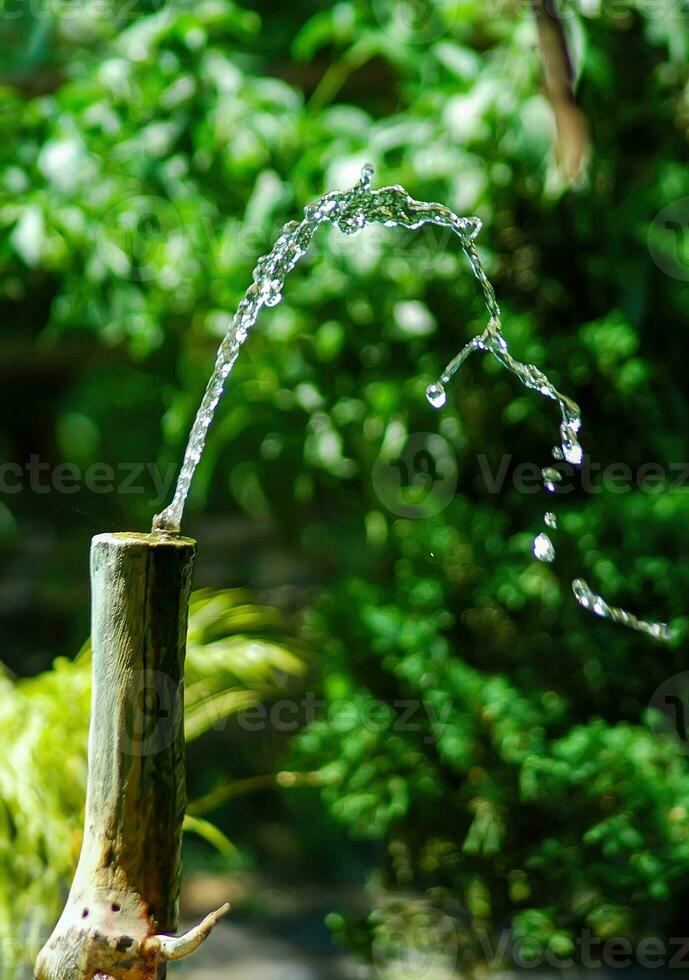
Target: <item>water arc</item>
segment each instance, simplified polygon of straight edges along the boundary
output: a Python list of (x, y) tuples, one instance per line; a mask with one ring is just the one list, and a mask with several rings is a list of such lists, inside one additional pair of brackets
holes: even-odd
[(253, 280), (240, 302), (217, 352), (214, 368), (193, 423), (172, 501), (153, 521), (153, 530), (179, 533), (185, 503), (194, 473), (204, 447), (206, 436), (226, 382), (241, 349), (263, 306), (274, 307), (280, 302), (285, 279), (306, 252), (318, 227), (325, 223), (332, 223), (345, 234), (351, 235), (371, 224), (416, 229), (428, 223), (448, 228), (457, 236), (483, 291), (485, 302), (492, 316), (500, 317), (493, 287), (485, 275), (473, 242), (482, 225), (479, 218), (461, 217), (443, 204), (414, 200), (400, 184), (372, 190), (373, 166), (364, 165), (359, 182), (350, 190), (329, 192), (305, 208), (302, 222), (289, 222), (284, 226), (271, 251), (259, 259), (253, 271)]
[[(553, 448), (553, 457), (579, 467), (584, 457), (578, 436), (582, 424), (580, 406), (557, 389), (539, 367), (514, 359), (502, 331), (500, 310), (493, 287), (486, 274), (474, 242), (483, 224), (478, 217), (461, 217), (443, 204), (416, 200), (399, 184), (372, 189), (373, 166), (365, 164), (358, 181), (351, 189), (330, 191), (305, 208), (303, 220), (287, 222), (270, 252), (260, 258), (253, 271), (252, 282), (239, 303), (217, 352), (214, 367), (191, 429), (172, 501), (153, 521), (153, 531), (177, 535), (180, 531), (184, 506), (224, 385), (263, 306), (274, 307), (281, 301), (285, 279), (308, 249), (319, 225), (330, 222), (346, 235), (354, 234), (371, 224), (415, 230), (428, 223), (448, 228), (457, 236), (474, 275), (481, 287), (489, 321), (484, 331), (471, 339), (448, 364), (438, 380), (427, 387), (426, 396), (430, 406), (440, 410), (447, 403), (446, 387), (472, 352), (483, 352), (491, 355), (526, 387), (557, 403), (561, 415), (559, 444)], [(672, 634), (665, 623), (647, 622), (624, 610), (609, 604), (580, 578), (571, 583), (573, 594), (582, 608), (657, 639), (668, 640)], [(556, 548), (545, 530), (534, 539), (533, 553), (536, 560), (553, 562)], [(560, 474), (552, 466), (542, 469), (545, 490), (555, 494)], [(554, 529), (558, 522), (550, 510), (543, 518), (548, 528)]]

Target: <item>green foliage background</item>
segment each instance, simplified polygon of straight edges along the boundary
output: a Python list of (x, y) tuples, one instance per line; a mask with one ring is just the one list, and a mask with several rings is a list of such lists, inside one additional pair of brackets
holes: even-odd
[[(322, 805), (354, 836), (379, 842), (367, 852), (373, 911), (359, 920), (334, 916), (333, 927), (365, 956), (385, 943), (386, 911), (439, 909), (456, 923), (463, 960), (480, 968), (479, 930), (509, 927), (567, 957), (583, 927), (599, 936), (665, 934), (678, 927), (689, 863), (689, 772), (685, 755), (649, 729), (648, 702), (657, 685), (686, 666), (689, 500), (686, 491), (573, 494), (556, 499), (558, 561), (553, 567), (531, 561), (531, 539), (543, 520), (544, 495), (488, 490), (476, 455), (544, 464), (558, 423), (553, 410), (486, 359), (467, 363), (442, 414), (432, 412), (422, 393), (459, 346), (483, 326), (481, 298), (456, 244), (438, 235), (380, 234), (345, 240), (327, 232), (288, 282), (283, 304), (263, 315), (234, 372), (189, 501), (187, 530), (203, 540), (210, 528), (259, 528), (267, 541), (243, 559), (216, 544), (210, 584), (292, 585), (328, 708), (292, 742), (291, 763), (323, 776)], [(406, 5), (391, 1), (239, 6), (228, 1), (107, 3), (24, 9), (0, 22), (5, 83), (0, 93), (0, 299), (3, 321), (3, 457), (25, 463), (30, 451), (85, 467), (97, 461), (177, 463), (222, 330), (279, 227), (322, 191), (352, 183), (365, 159), (375, 163), (379, 183), (402, 182), (416, 198), (436, 199), (485, 221), (479, 243), (504, 311), (505, 330), (519, 358), (537, 363), (584, 409), (584, 449), (602, 464), (676, 463), (687, 459), (686, 284), (663, 273), (647, 250), (648, 229), (660, 208), (689, 194), (687, 168), (689, 13), (683, 5), (562, 3), (580, 99), (591, 129), (592, 157), (584, 178), (573, 188), (554, 164), (554, 116), (546, 98), (535, 21), (526, 5), (430, 2), (423, 26), (410, 24)], [(153, 512), (150, 494), (59, 497), (24, 493), (0, 499), (0, 531), (9, 577), (40, 553), (23, 601), (7, 607), (3, 624), (15, 634), (4, 657), (14, 670), (36, 669), (76, 644), (86, 627), (84, 553), (90, 533), (110, 527), (146, 528)], [(458, 491), (441, 514), (418, 521), (390, 513), (377, 493), (372, 470), (386, 440), (438, 431), (457, 457)], [(613, 602), (674, 623), (680, 637), (667, 648), (584, 614), (573, 601), (568, 582), (580, 573)], [(394, 723), (410, 698), (423, 706), (417, 731)], [(674, 256), (672, 231), (654, 226), (655, 248)], [(351, 724), (367, 709), (382, 711), (377, 725)], [(20, 624), (45, 609), (30, 637)], [(33, 533), (48, 550), (26, 550)], [(17, 392), (29, 402), (18, 417)]]

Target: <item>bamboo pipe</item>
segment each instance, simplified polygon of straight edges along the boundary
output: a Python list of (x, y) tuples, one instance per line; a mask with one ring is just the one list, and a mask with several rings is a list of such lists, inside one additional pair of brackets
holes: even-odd
[(121, 980), (163, 980), (166, 961), (189, 955), (203, 941), (228, 906), (211, 915), (184, 937), (164, 936), (177, 928), (181, 859), (182, 824), (186, 802), (183, 717), (183, 688), (188, 606), (196, 546), (192, 539), (161, 533), (110, 533), (94, 536), (91, 547), (93, 682), (89, 739), (89, 759), (84, 838), (78, 866), (63, 914), (35, 963), (37, 980), (91, 980), (97, 974)]

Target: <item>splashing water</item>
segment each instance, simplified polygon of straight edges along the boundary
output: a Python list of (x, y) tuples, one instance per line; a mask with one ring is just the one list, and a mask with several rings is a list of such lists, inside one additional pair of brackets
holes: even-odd
[[(362, 169), (358, 183), (349, 190), (328, 192), (304, 209), (304, 219), (286, 223), (271, 252), (259, 259), (253, 271), (252, 282), (238, 306), (217, 352), (215, 364), (192, 427), (172, 502), (153, 521), (153, 530), (179, 533), (183, 511), (193, 476), (204, 448), (206, 437), (226, 381), (263, 306), (274, 307), (281, 301), (285, 278), (307, 251), (320, 224), (331, 223), (346, 235), (355, 234), (372, 223), (415, 230), (427, 223), (445, 227), (458, 236), (461, 246), (482, 289), (489, 320), (485, 331), (471, 339), (445, 368), (439, 380), (426, 388), (426, 397), (433, 408), (442, 409), (447, 403), (446, 386), (473, 351), (489, 352), (527, 387), (556, 402), (560, 410), (560, 444), (551, 450), (554, 460), (565, 460), (575, 466), (581, 465), (583, 453), (577, 437), (581, 427), (581, 414), (578, 405), (560, 392), (535, 365), (523, 363), (512, 357), (502, 331), (499, 308), (494, 290), (484, 271), (474, 240), (483, 226), (479, 218), (460, 217), (442, 203), (415, 201), (400, 184), (372, 190), (373, 166), (367, 163)], [(659, 639), (669, 639), (670, 632), (664, 623), (648, 623), (621, 609), (610, 606), (579, 578), (571, 586), (581, 607)], [(551, 562), (555, 557), (555, 549), (548, 535), (543, 531), (534, 541), (534, 556), (542, 561)], [(555, 469), (547, 466), (542, 472), (546, 490), (554, 493), (562, 475)], [(548, 527), (556, 527), (556, 516), (549, 512), (544, 516)]]
[(546, 467), (541, 470), (544, 485), (546, 490), (551, 493), (555, 493), (557, 488), (557, 484), (561, 482), (562, 476), (559, 471), (551, 467)]
[(555, 558), (555, 550), (552, 542), (549, 536), (545, 532), (541, 532), (535, 538), (533, 544), (533, 553), (536, 559), (545, 562), (552, 562)]
[[(561, 412), (560, 444), (552, 448), (553, 459), (566, 461), (578, 467), (583, 459), (583, 452), (577, 437), (581, 426), (581, 413), (578, 405), (557, 390), (543, 373), (534, 365), (522, 363), (513, 358), (509, 352), (507, 343), (502, 333), (498, 310), (487, 301), (487, 307), (490, 317), (487, 329), (469, 341), (448, 365), (437, 382), (428, 386), (426, 393), (429, 403), (435, 407), (444, 406), (446, 399), (445, 387), (471, 353), (478, 351), (490, 352), (527, 387), (556, 402)], [(583, 579), (576, 579), (572, 584), (574, 596), (582, 607), (602, 617), (648, 635), (656, 639), (667, 640), (672, 639), (672, 632), (665, 623), (644, 621), (623, 609), (609, 605), (602, 597), (593, 592)], [(549, 563), (554, 561), (556, 553), (552, 540), (546, 532), (540, 532), (533, 540), (533, 554), (537, 560)], [(548, 466), (541, 469), (546, 492), (555, 493), (563, 475), (556, 468)], [(477, 278), (482, 281), (485, 277), (472, 240), (468, 251)], [(548, 528), (557, 528), (557, 517), (550, 511), (543, 517)]]
[(657, 639), (670, 640), (673, 634), (667, 624), (660, 622), (649, 622), (639, 619), (631, 613), (619, 607), (610, 606), (601, 596), (591, 590), (587, 583), (582, 579), (577, 578), (572, 583), (572, 590), (577, 600), (583, 608), (587, 609), (597, 615), (629, 627)]
[[(318, 227), (327, 222), (333, 223), (345, 234), (353, 234), (374, 223), (414, 230), (428, 223), (448, 228), (457, 235), (470, 260), (475, 253), (472, 240), (481, 229), (481, 219), (461, 217), (442, 204), (416, 201), (399, 185), (370, 189), (373, 167), (369, 163), (362, 168), (360, 181), (350, 190), (329, 192), (305, 208), (302, 222), (287, 222), (270, 253), (260, 258), (253, 272), (253, 281), (240, 302), (217, 352), (215, 366), (193, 424), (172, 502), (153, 520), (153, 530), (179, 532), (183, 510), (193, 476), (204, 447), (207, 433), (227, 379), (243, 345), (263, 306), (275, 306), (280, 302), (285, 278), (306, 252)], [(484, 275), (476, 255), (475, 273), (481, 283), (489, 309), (497, 309), (492, 287)], [(440, 390), (434, 406), (441, 407), (444, 402), (444, 391)]]
[[(527, 387), (558, 403), (561, 412), (560, 445), (553, 447), (552, 456), (557, 461), (564, 460), (575, 466), (581, 465), (583, 453), (577, 437), (581, 426), (581, 413), (576, 403), (560, 393), (537, 367), (517, 361), (510, 355), (506, 341), (501, 331), (499, 316), (487, 302), (490, 319), (487, 329), (467, 343), (445, 369), (438, 382), (429, 386), (426, 392), (429, 402), (436, 407), (442, 393), (442, 405), (446, 399), (445, 385), (450, 381), (462, 364), (473, 351), (489, 351)], [(584, 580), (576, 579), (572, 584), (574, 596), (582, 607), (600, 616), (660, 640), (670, 640), (673, 634), (665, 623), (644, 621), (622, 608), (611, 606), (599, 595), (593, 592)], [(546, 532), (540, 532), (533, 540), (533, 554), (537, 560), (549, 563), (554, 561), (556, 553), (552, 540)], [(544, 467), (541, 472), (545, 488), (548, 493), (555, 493), (563, 475), (553, 467)], [(550, 511), (543, 517), (548, 528), (557, 528), (557, 517)], [(480, 264), (472, 241), (474, 270)]]
[[(578, 466), (583, 462), (583, 453), (578, 437), (581, 426), (581, 412), (577, 404), (557, 390), (543, 372), (534, 365), (520, 362), (510, 355), (507, 342), (502, 333), (500, 314), (493, 289), (485, 274), (473, 240), (465, 246), (473, 271), (483, 288), (489, 320), (486, 330), (470, 340), (448, 364), (437, 382), (430, 384), (426, 390), (427, 399), (434, 408), (441, 408), (447, 403), (446, 387), (467, 358), (475, 351), (489, 352), (527, 387), (556, 402), (561, 410), (560, 443), (552, 448), (552, 459)], [(656, 639), (669, 640), (673, 634), (665, 623), (644, 621), (623, 609), (609, 605), (602, 597), (593, 592), (581, 578), (572, 583), (573, 592), (580, 605), (600, 616), (648, 635)], [(533, 540), (533, 554), (536, 559), (548, 563), (554, 561), (556, 554), (552, 540), (546, 532), (540, 532)], [(555, 493), (563, 477), (558, 470), (551, 466), (541, 469), (546, 492)], [(547, 526), (554, 529), (557, 525), (557, 517), (551, 512), (546, 512), (544, 519)]]
[(432, 407), (439, 409), (445, 406), (447, 399), (446, 392), (442, 384), (436, 383), (429, 385), (426, 390), (426, 395), (428, 400)]
[[(476, 276), (482, 284), (488, 283), (488, 291), (484, 285), (484, 293), (490, 318), (487, 328), (483, 333), (474, 337), (445, 368), (438, 382), (428, 386), (426, 394), (431, 406), (440, 407), (446, 402), (445, 385), (450, 381), (470, 354), (476, 351), (489, 351), (528, 388), (538, 391), (542, 395), (551, 399), (559, 405), (561, 416), (560, 434), (562, 458), (574, 465), (579, 465), (583, 458), (583, 452), (577, 438), (581, 425), (581, 414), (578, 405), (557, 390), (545, 375), (535, 365), (522, 363), (512, 357), (502, 332), (499, 309), (496, 304), (493, 290), (485, 276), (473, 240), (466, 249)], [(553, 475), (551, 480), (559, 480), (561, 475), (551, 468), (543, 471)], [(494, 302), (489, 302), (489, 295)]]

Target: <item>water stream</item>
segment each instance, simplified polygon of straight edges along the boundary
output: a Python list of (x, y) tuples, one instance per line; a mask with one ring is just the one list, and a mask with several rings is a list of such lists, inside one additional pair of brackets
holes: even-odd
[[(241, 349), (263, 306), (274, 307), (281, 301), (285, 278), (306, 252), (319, 225), (330, 222), (345, 234), (354, 234), (372, 223), (415, 230), (427, 223), (445, 227), (457, 235), (475, 276), (481, 286), (488, 315), (488, 325), (484, 331), (470, 340), (446, 367), (438, 381), (428, 386), (425, 394), (431, 406), (440, 410), (447, 402), (446, 387), (470, 354), (477, 351), (490, 353), (526, 387), (557, 403), (560, 411), (560, 442), (553, 450), (553, 458), (578, 466), (584, 457), (577, 437), (581, 427), (581, 414), (577, 404), (557, 390), (542, 371), (534, 365), (523, 363), (512, 357), (502, 331), (500, 311), (493, 288), (484, 271), (474, 241), (483, 224), (477, 217), (461, 217), (440, 203), (416, 201), (399, 185), (371, 189), (373, 167), (367, 163), (362, 169), (358, 183), (352, 189), (327, 193), (305, 208), (303, 220), (287, 222), (269, 254), (260, 258), (253, 271), (252, 282), (238, 306), (218, 350), (214, 367), (191, 430), (173, 499), (165, 509), (154, 517), (153, 530), (179, 533), (185, 503), (194, 473), (202, 454), (208, 430), (227, 380)], [(659, 639), (667, 639), (671, 636), (666, 624), (646, 622), (620, 608), (611, 606), (580, 578), (572, 583), (573, 592), (580, 605), (598, 615)], [(539, 561), (553, 562), (556, 550), (548, 533), (542, 531), (534, 538), (533, 553)], [(542, 472), (545, 490), (554, 494), (562, 475), (553, 467), (545, 467)], [(548, 529), (556, 529), (557, 519), (549, 510), (543, 518)]]

